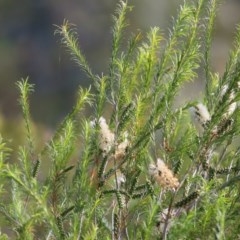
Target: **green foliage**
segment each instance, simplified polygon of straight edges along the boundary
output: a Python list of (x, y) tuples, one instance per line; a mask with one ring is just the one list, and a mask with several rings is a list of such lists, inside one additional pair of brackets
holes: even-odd
[[(240, 48), (240, 28), (236, 28), (236, 35), (233, 49), (230, 53), (223, 77), (212, 71), (210, 53), (213, 38), (214, 24), (219, 0), (201, 1), (185, 1), (180, 8), (178, 16), (174, 21), (172, 29), (167, 37), (156, 27), (151, 28), (145, 37), (139, 32), (129, 38), (125, 44), (124, 30), (127, 26), (126, 22), (127, 14), (132, 8), (124, 1), (119, 2), (114, 18), (112, 49), (108, 72), (99, 76), (94, 74), (80, 48), (73, 26), (66, 21), (55, 32), (61, 36), (62, 42), (67, 48), (73, 59), (86, 74), (93, 85), (94, 91), (79, 88), (75, 105), (57, 129), (51, 140), (39, 152), (37, 146), (30, 114), (29, 95), (34, 89), (27, 79), (18, 82), (18, 86), (26, 133), (26, 143), (17, 150), (17, 162), (11, 164), (8, 160), (11, 152), (6, 141), (0, 137), (0, 222), (1, 226), (0, 239), (147, 239), (239, 239), (240, 174), (239, 147), (239, 118), (237, 102), (239, 98)], [(174, 107), (175, 98), (182, 86), (197, 77), (197, 69), (203, 65), (205, 83), (204, 103), (188, 102), (178, 107)], [(87, 107), (92, 109), (90, 117), (85, 116), (83, 110)], [(108, 112), (107, 120), (102, 116)], [(193, 120), (189, 116), (189, 110), (193, 115)]]

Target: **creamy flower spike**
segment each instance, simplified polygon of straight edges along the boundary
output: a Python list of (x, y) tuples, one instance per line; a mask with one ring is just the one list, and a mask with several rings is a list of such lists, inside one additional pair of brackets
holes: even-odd
[[(99, 128), (100, 126), (99, 133), (99, 148), (102, 150), (103, 156), (106, 156), (111, 150), (114, 146), (115, 142), (115, 136), (109, 128), (108, 123), (107, 125), (106, 120), (104, 117), (100, 117), (99, 120)], [(123, 159), (126, 153), (127, 148), (129, 145), (128, 136), (127, 132), (124, 132), (124, 137), (123, 141), (116, 146), (115, 150), (115, 154), (113, 154), (110, 156), (111, 158), (115, 157), (116, 160), (120, 160)], [(95, 127), (96, 125), (96, 120), (95, 120), (90, 123), (92, 127)]]
[[(115, 136), (114, 135), (109, 128), (108, 124), (106, 123), (106, 119), (102, 117), (100, 117), (98, 122), (100, 127), (99, 134), (99, 147), (102, 151), (104, 156), (106, 156), (114, 145), (114, 140)], [(96, 125), (96, 121), (92, 121), (91, 124), (92, 127), (95, 127)]]
[(158, 184), (163, 188), (170, 189), (174, 189), (174, 190), (179, 186), (179, 182), (177, 178), (175, 177), (173, 173), (167, 166), (159, 157), (156, 164), (150, 164), (149, 167), (149, 173)]
[(206, 125), (211, 119), (211, 117), (208, 111), (206, 106), (201, 103), (199, 103), (195, 106), (190, 108), (190, 110), (194, 124), (200, 135), (202, 135), (206, 126)]
[[(226, 118), (230, 117), (233, 114), (237, 107), (237, 103), (236, 102), (232, 102), (229, 106), (226, 112), (223, 116)], [(222, 98), (225, 94), (228, 89), (228, 85), (226, 83), (222, 88), (221, 92), (220, 93), (220, 97)], [(230, 92), (229, 99), (228, 98), (229, 102), (233, 101), (234, 97), (235, 99), (235, 94), (233, 90)], [(239, 87), (239, 84), (238, 85)]]

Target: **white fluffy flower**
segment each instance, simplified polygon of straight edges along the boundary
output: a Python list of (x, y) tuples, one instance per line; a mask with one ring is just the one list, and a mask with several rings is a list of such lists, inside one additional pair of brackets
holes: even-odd
[(208, 111), (206, 106), (201, 103), (199, 103), (195, 106), (190, 108), (190, 111), (194, 124), (200, 135), (202, 135), (206, 126), (206, 125), (211, 119), (211, 117)]
[[(235, 98), (235, 94), (233, 90), (230, 93), (228, 101), (233, 103), (229, 104), (229, 106), (226, 112), (223, 116), (226, 118), (230, 117), (233, 114), (237, 107), (237, 103), (236, 102), (232, 102), (234, 99)], [(228, 85), (226, 83), (222, 88), (222, 89), (220, 93), (220, 97), (222, 98), (226, 93), (228, 89)]]
[(174, 190), (179, 186), (179, 182), (177, 178), (175, 177), (173, 173), (167, 166), (159, 157), (156, 164), (150, 164), (149, 167), (149, 173), (159, 185), (163, 188), (170, 189), (174, 189)]
[[(99, 140), (98, 138), (99, 147), (102, 151), (102, 153), (104, 157), (113, 149), (115, 142), (115, 137), (114, 133), (110, 130), (105, 118), (101, 117), (100, 117), (98, 122), (99, 126)], [(119, 160), (123, 159), (126, 154), (127, 146), (128, 148), (129, 144), (128, 136), (127, 132), (124, 132), (123, 141), (116, 145), (115, 148), (115, 153), (111, 154), (110, 159), (116, 158), (114, 159)], [(96, 125), (97, 121), (95, 120), (93, 121), (91, 121), (90, 124), (93, 128), (97, 126)]]
[[(99, 131), (99, 147), (102, 151), (104, 156), (106, 156), (114, 145), (114, 141), (115, 137), (114, 135), (109, 128), (108, 124), (106, 123), (106, 119), (102, 117), (100, 117), (98, 123), (100, 128)], [(95, 120), (90, 123), (92, 127), (95, 127), (96, 125), (96, 120)]]

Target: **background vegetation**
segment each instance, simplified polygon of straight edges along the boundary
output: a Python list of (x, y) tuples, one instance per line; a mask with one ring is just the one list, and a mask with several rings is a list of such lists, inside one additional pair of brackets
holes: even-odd
[[(65, 50), (60, 46), (58, 36), (54, 35), (55, 28), (54, 24), (61, 25), (65, 18), (76, 25), (76, 31), (80, 37), (79, 43), (94, 72), (100, 75), (108, 69), (108, 62), (111, 52), (111, 34), (109, 30), (112, 25), (112, 15), (118, 1), (103, 0), (100, 2), (96, 0), (81, 0), (77, 1), (71, 0), (43, 0), (39, 1), (25, 0), (19, 2), (8, 0), (0, 0), (0, 25), (1, 29), (0, 36), (0, 114), (4, 116), (2, 121), (11, 122), (20, 117), (21, 113), (17, 103), (18, 93), (14, 83), (23, 77), (29, 76), (29, 82), (35, 85), (35, 93), (30, 96), (31, 114), (35, 123), (45, 125), (49, 128), (55, 129), (57, 124), (65, 117), (75, 100), (75, 90), (79, 84), (88, 88), (90, 83), (81, 70), (72, 64)], [(130, 0), (129, 4), (134, 5), (134, 11), (128, 14), (129, 26), (126, 30), (129, 35), (139, 29), (145, 34), (151, 26), (159, 26), (163, 32), (167, 33), (172, 24), (172, 16), (176, 16), (181, 1), (177, 0), (160, 1), (156, 0), (140, 0), (136, 1)], [(212, 62), (214, 70), (223, 73), (228, 51), (232, 41), (235, 24), (240, 21), (240, 5), (238, 0), (228, 0), (223, 3), (216, 18), (215, 35), (212, 51)], [(204, 85), (201, 77), (193, 83), (188, 83), (180, 95), (178, 101), (187, 96), (189, 100), (200, 94)], [(15, 138), (14, 134), (9, 133), (6, 137)]]

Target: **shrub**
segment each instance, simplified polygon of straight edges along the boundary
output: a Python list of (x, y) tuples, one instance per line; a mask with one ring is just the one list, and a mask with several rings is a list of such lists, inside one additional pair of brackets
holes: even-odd
[[(229, 55), (224, 74), (220, 76), (211, 69), (210, 51), (212, 42), (214, 23), (219, 2), (215, 0), (200, 0), (198, 1), (186, 1), (181, 7), (169, 35), (166, 39), (157, 27), (151, 28), (144, 38), (141, 33), (133, 34), (123, 45), (123, 36), (126, 26), (126, 15), (131, 9), (126, 2), (120, 0), (114, 18), (112, 49), (108, 72), (100, 76), (94, 74), (78, 45), (77, 36), (72, 25), (66, 20), (55, 32), (61, 36), (62, 42), (67, 48), (73, 59), (86, 74), (95, 90), (79, 88), (75, 106), (58, 128), (52, 138), (41, 151), (37, 150), (32, 128), (28, 98), (34, 87), (25, 79), (19, 81), (20, 99), (26, 130), (26, 145), (18, 147), (18, 163), (10, 164), (8, 160), (11, 153), (5, 140), (0, 138), (0, 180), (1, 200), (0, 204), (2, 233), (1, 239), (97, 239), (239, 239), (239, 182), (240, 178), (239, 145), (239, 118), (237, 102), (239, 98), (240, 54), (240, 28), (237, 28), (234, 46)], [(205, 83), (204, 98), (198, 102), (188, 102), (178, 107), (173, 106), (175, 98), (182, 86), (197, 77), (197, 68), (203, 67)], [(92, 110), (91, 116), (85, 116), (83, 109), (89, 106)], [(40, 167), (48, 162), (48, 169)]]

